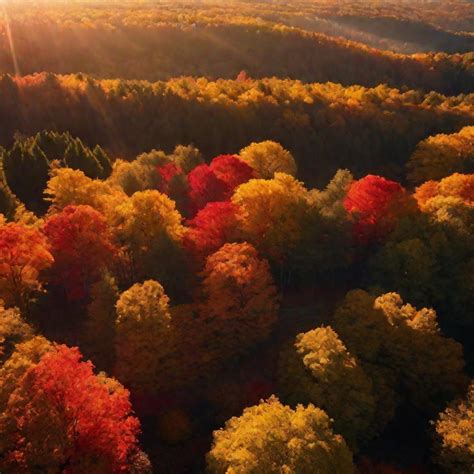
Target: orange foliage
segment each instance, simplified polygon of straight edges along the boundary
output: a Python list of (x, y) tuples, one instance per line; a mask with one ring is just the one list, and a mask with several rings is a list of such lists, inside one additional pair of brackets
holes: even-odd
[(42, 233), (34, 228), (14, 223), (0, 225), (0, 295), (8, 305), (17, 305), (23, 308), (27, 305), (29, 294), (42, 289), (42, 272), (51, 266), (53, 262), (53, 258), (49, 250), (49, 246), (46, 239)]

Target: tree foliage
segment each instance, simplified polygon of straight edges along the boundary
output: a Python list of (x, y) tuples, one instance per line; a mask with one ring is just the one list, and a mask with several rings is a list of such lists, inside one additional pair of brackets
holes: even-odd
[(474, 127), (468, 126), (453, 134), (439, 134), (428, 138), (424, 140), (419, 144), (407, 163), (408, 178), (412, 184), (420, 185), (427, 181), (438, 181), (454, 173), (470, 174), (474, 172)]
[(223, 429), (214, 432), (213, 446), (207, 456), (207, 470), (211, 473), (278, 473), (283, 472), (291, 474), (302, 473), (339, 474), (355, 472), (351, 454), (342, 437), (333, 433), (329, 417), (320, 409), (310, 405), (306, 408), (300, 405), (294, 410), (281, 404), (276, 397), (272, 397), (256, 406), (245, 409), (241, 416), (232, 418), (228, 421)]
[(451, 403), (447, 409), (441, 413), (435, 423), (437, 450), (435, 458), (438, 464), (444, 468), (447, 472), (457, 472), (461, 474), (468, 474), (474, 464), (474, 383), (471, 381), (466, 397), (458, 399)]
[(128, 290), (121, 294), (116, 304), (117, 316), (115, 325), (116, 331), (116, 371), (120, 379), (133, 388), (142, 391), (152, 391), (157, 389), (158, 377), (158, 370), (164, 370), (167, 363), (166, 357), (169, 353), (172, 346), (170, 325), (171, 319), (168, 305), (170, 300), (165, 293), (163, 287), (157, 282), (149, 280), (141, 284), (135, 284)]
[(29, 471), (33, 470), (71, 472), (119, 472), (125, 470), (130, 456), (137, 448), (138, 420), (132, 414), (127, 392), (118, 382), (93, 374), (91, 362), (81, 362), (81, 354), (77, 349), (58, 346), (56, 350), (45, 354), (36, 365), (29, 368), (10, 397), (5, 410), (0, 419), (3, 434), (1, 444), (3, 470), (15, 470)]
[(43, 286), (43, 272), (53, 265), (53, 257), (50, 252), (49, 245), (44, 235), (38, 229), (15, 223), (0, 223), (0, 295), (8, 306), (16, 305), (23, 309), (27, 308), (30, 296), (35, 292), (40, 291)]
[(276, 321), (278, 306), (277, 294), (270, 271), (268, 262), (260, 258), (254, 247), (248, 243), (234, 244), (226, 244), (213, 254), (208, 257), (202, 275), (203, 280), (202, 285), (203, 300), (199, 310), (200, 316), (206, 323), (207, 328), (213, 336), (217, 352), (222, 357), (231, 357), (232, 355), (244, 353), (249, 348), (265, 340), (269, 335)]
[(323, 327), (308, 332), (299, 334), (293, 345), (282, 354), (280, 366), (280, 382), (286, 400), (293, 405), (299, 403), (306, 404), (310, 403), (317, 404), (334, 419), (334, 428), (336, 432), (342, 434), (350, 446), (354, 449), (359, 445), (373, 437), (375, 433), (375, 397), (372, 391), (372, 383), (365, 373), (356, 357), (352, 356), (334, 331), (329, 327)]
[(54, 264), (52, 268), (55, 283), (64, 287), (69, 299), (74, 300), (80, 299), (89, 293), (90, 285), (94, 283), (100, 278), (101, 272), (111, 267), (118, 250), (114, 244), (105, 217), (100, 213), (89, 206), (83, 205), (76, 206), (70, 205), (60, 212), (48, 217), (44, 225), (44, 232), (51, 245), (51, 251), (54, 257)]
[(297, 166), (294, 158), (289, 151), (283, 148), (280, 144), (273, 141), (268, 140), (258, 143), (253, 143), (240, 151), (240, 157), (253, 168), (257, 178), (266, 179), (270, 179), (274, 178), (275, 173), (285, 173), (292, 176), (296, 176)]

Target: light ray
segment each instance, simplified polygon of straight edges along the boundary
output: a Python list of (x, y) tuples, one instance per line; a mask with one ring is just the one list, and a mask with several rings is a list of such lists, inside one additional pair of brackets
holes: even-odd
[(10, 23), (7, 11), (4, 5), (3, 7), (3, 13), (6, 32), (7, 37), (9, 45), (10, 52), (12, 59), (16, 76), (20, 76), (21, 74), (18, 62), (16, 55), (14, 42), (13, 37), (11, 31)]

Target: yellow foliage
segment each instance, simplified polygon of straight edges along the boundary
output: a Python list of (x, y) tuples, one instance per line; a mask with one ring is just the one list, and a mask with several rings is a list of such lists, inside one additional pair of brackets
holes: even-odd
[(255, 171), (257, 178), (268, 179), (272, 179), (277, 172), (284, 173), (295, 177), (297, 170), (297, 166), (295, 160), (289, 151), (285, 149), (278, 143), (271, 141), (265, 141), (258, 143), (253, 143), (240, 151), (240, 158), (249, 164)]
[(466, 398), (454, 401), (444, 412), (440, 413), (439, 417), (435, 424), (437, 436), (437, 446), (436, 461), (448, 472), (455, 472), (461, 474), (470, 474), (474, 465), (474, 382), (471, 382)]
[(308, 192), (301, 183), (288, 174), (282, 173), (276, 173), (274, 178), (269, 180), (254, 179), (238, 187), (232, 198), (232, 202), (240, 207), (238, 217), (244, 238), (253, 244), (264, 254), (277, 258), (281, 258), (297, 246), (301, 236), (304, 218), (310, 207), (308, 200)]
[(285, 395), (285, 399), (293, 404), (300, 403), (312, 403), (317, 404), (333, 418), (335, 430), (343, 435), (351, 448), (356, 449), (360, 443), (367, 441), (375, 435), (374, 419), (376, 402), (372, 390), (372, 383), (365, 373), (357, 359), (350, 354), (336, 333), (329, 327), (322, 327), (297, 336), (293, 345), (283, 352), (280, 365), (280, 382)]
[(169, 360), (164, 360), (172, 347), (170, 321), (169, 300), (163, 288), (158, 282), (150, 280), (140, 284), (135, 284), (128, 290), (122, 293), (116, 305), (117, 317), (115, 325), (116, 331), (116, 369), (119, 379), (128, 384), (134, 389), (151, 391), (157, 389), (157, 372), (164, 369)]
[(245, 410), (241, 416), (232, 418), (227, 421), (224, 428), (214, 432), (214, 440), (211, 450), (207, 456), (207, 472), (214, 474), (328, 474), (349, 474), (355, 471), (351, 454), (343, 438), (333, 433), (330, 420), (324, 411), (311, 405), (306, 408), (299, 404), (295, 410), (281, 404), (277, 398), (273, 397)]

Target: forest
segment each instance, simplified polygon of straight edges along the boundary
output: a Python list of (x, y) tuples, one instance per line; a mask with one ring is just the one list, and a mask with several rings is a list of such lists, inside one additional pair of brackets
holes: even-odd
[(474, 460), (474, 5), (471, 1), (259, 0), (152, 1), (148, 0), (2, 0), (0, 8), (0, 474), (473, 474)]

